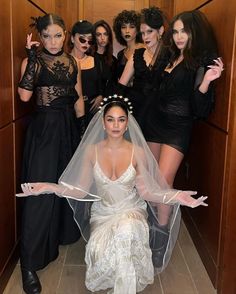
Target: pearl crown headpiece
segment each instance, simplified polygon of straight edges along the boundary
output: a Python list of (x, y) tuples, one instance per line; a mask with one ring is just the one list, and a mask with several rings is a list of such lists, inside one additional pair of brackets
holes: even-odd
[(120, 101), (124, 102), (127, 106), (128, 111), (132, 114), (133, 112), (133, 107), (130, 101), (129, 102), (129, 98), (121, 96), (121, 95), (114, 94), (114, 95), (106, 97), (104, 97), (100, 104), (99, 109), (100, 113), (102, 108), (102, 107), (106, 105), (107, 104), (118, 101)]

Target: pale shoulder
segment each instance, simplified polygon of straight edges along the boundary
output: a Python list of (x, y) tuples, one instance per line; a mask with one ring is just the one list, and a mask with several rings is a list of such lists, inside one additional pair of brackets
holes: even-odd
[(85, 156), (86, 160), (93, 164), (95, 161), (96, 156), (95, 158), (95, 156), (97, 148), (97, 144), (92, 144), (86, 147)]
[(95, 61), (93, 56), (87, 55), (86, 54), (86, 58), (79, 60), (81, 70), (83, 70), (90, 69), (95, 67)]
[(94, 61), (94, 57), (89, 55), (87, 55), (86, 60), (91, 62)]
[(144, 44), (142, 43), (138, 43), (135, 45), (135, 49), (144, 48), (146, 48)]
[[(128, 152), (131, 152), (134, 148), (134, 144), (127, 140), (124, 140), (123, 144), (119, 147), (120, 149), (120, 147), (124, 150)], [(107, 140), (105, 139), (101, 141), (95, 145), (94, 146), (94, 152), (97, 150), (95, 149), (100, 150), (106, 150), (104, 149), (109, 148), (107, 142)]]
[(144, 149), (141, 147), (135, 144), (131, 144), (133, 145), (132, 149), (133, 147), (133, 155), (134, 155), (133, 157), (136, 162), (138, 160), (145, 161), (146, 156), (145, 153)]

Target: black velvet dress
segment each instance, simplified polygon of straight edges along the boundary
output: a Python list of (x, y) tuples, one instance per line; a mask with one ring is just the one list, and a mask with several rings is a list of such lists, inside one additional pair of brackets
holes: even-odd
[[(75, 87), (77, 79), (77, 66), (73, 57), (63, 52), (53, 55), (44, 50), (38, 54), (37, 61), (37, 69), (35, 81), (36, 111), (33, 116), (27, 131), (23, 159), (23, 165), (22, 182), (57, 182), (61, 174), (70, 160), (79, 142), (79, 131), (76, 125), (76, 118), (74, 108), (74, 104), (78, 97)], [(21, 239), (21, 266), (30, 270), (38, 270), (44, 267), (58, 256), (58, 246), (61, 244), (68, 244), (76, 241), (80, 235), (79, 230), (74, 220), (72, 211), (68, 204), (67, 200), (59, 197), (53, 194), (46, 194), (38, 196), (32, 196), (22, 199), (23, 203)]]

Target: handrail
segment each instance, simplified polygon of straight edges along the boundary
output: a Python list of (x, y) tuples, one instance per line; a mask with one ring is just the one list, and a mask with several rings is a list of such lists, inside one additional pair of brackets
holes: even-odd
[(26, 0), (29, 2), (38, 9), (45, 14), (47, 14), (47, 12), (40, 7), (35, 3), (33, 2), (35, 1), (30, 0)]
[(205, 2), (196, 8), (194, 9), (197, 10), (198, 10), (203, 7), (209, 3), (213, 1), (214, 0), (209, 0)]

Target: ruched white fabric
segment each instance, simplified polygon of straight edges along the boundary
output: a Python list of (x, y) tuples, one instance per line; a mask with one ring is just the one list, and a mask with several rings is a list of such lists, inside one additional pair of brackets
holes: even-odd
[(154, 270), (151, 257), (152, 253), (149, 244), (149, 228), (147, 222), (146, 202), (136, 193), (135, 182), (136, 172), (131, 163), (125, 172), (117, 180), (111, 180), (104, 174), (97, 161), (94, 167), (94, 175), (99, 195), (101, 195), (102, 201), (92, 203), (90, 224), (91, 232), (90, 238), (86, 247), (86, 252), (85, 261), (87, 265), (86, 280), (86, 287), (91, 291), (96, 291), (111, 288), (108, 293), (121, 294), (134, 294), (143, 290), (149, 284), (153, 283), (154, 275)]

